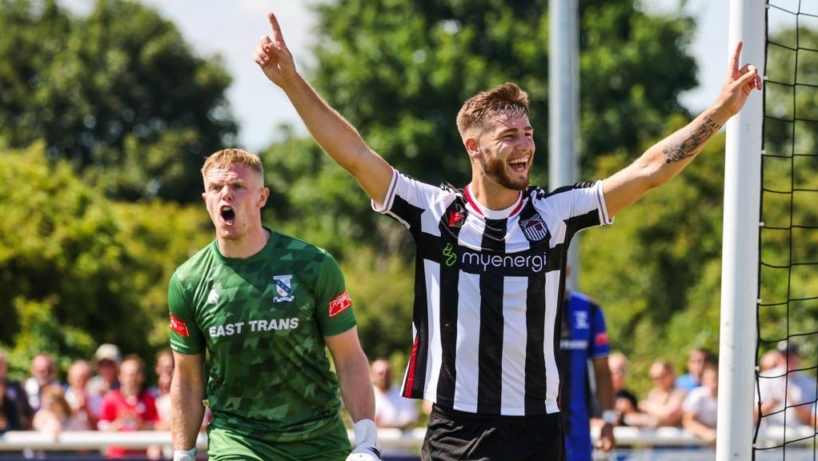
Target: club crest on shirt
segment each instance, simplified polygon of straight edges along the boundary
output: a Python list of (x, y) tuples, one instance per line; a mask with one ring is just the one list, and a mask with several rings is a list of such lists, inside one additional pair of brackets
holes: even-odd
[(574, 312), (575, 320), (575, 325), (577, 329), (588, 329), (590, 326), (588, 322), (588, 316), (587, 312)]
[(278, 296), (273, 298), (274, 302), (289, 302), (293, 301), (294, 297), (292, 294), (292, 275), (278, 275), (273, 277), (277, 292)]
[(215, 288), (211, 288), (211, 289), (207, 297), (206, 305), (207, 304), (214, 304), (212, 305), (218, 304), (220, 298), (219, 294), (216, 290)]
[(551, 236), (549, 230), (543, 218), (537, 213), (528, 218), (520, 219), (519, 224), (524, 235), (531, 242), (540, 242)]

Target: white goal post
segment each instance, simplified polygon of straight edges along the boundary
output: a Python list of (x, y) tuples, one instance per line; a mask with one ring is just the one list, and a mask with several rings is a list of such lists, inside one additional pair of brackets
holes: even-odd
[[(763, 106), (763, 92), (754, 92), (749, 98), (743, 110), (727, 123), (725, 172), (720, 333), (719, 360), (719, 388), (716, 460), (752, 460), (754, 374), (757, 333), (758, 273), (759, 208), (762, 144)], [(766, 0), (731, 0), (729, 20), (729, 48), (731, 52), (738, 41), (744, 42), (740, 66), (746, 63), (755, 64), (763, 78), (766, 40)]]

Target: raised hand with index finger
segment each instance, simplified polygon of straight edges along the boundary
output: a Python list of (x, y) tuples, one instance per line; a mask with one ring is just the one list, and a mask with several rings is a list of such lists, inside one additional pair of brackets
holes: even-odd
[(292, 55), (287, 47), (282, 34), (280, 26), (274, 13), (270, 12), (267, 16), (271, 27), (272, 37), (268, 36), (262, 36), (260, 40), (254, 56), (254, 60), (259, 66), (267, 78), (280, 87), (285, 85), (288, 81), (296, 75), (296, 68)]
[(739, 67), (739, 62), (743, 43), (739, 40), (731, 57), (727, 76), (719, 97), (718, 105), (725, 108), (729, 112), (729, 116), (733, 116), (739, 112), (746, 102), (747, 98), (754, 89), (760, 90), (762, 86), (761, 78), (757, 67), (749, 64)]

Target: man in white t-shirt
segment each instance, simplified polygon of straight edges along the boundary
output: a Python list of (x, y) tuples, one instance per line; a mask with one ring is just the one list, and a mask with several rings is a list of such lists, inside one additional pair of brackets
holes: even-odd
[(716, 429), (718, 406), (717, 400), (718, 392), (718, 370), (716, 365), (712, 363), (705, 363), (701, 376), (701, 386), (697, 387), (690, 391), (683, 403), (683, 415), (682, 424), (684, 428), (705, 440), (711, 445), (715, 447), (716, 439)]
[(799, 370), (800, 356), (796, 344), (788, 340), (780, 341), (777, 348), (784, 356), (785, 362), (759, 375), (758, 387), (756, 401), (760, 402), (760, 406), (754, 406), (754, 419), (760, 422), (760, 429), (777, 431), (784, 430), (784, 441), (791, 441), (801, 438), (799, 429), (813, 426), (816, 417), (815, 410), (815, 403), (818, 398), (818, 392), (816, 388), (815, 379), (807, 376)]
[(400, 395), (400, 390), (392, 384), (393, 375), (391, 366), (387, 359), (375, 359), (371, 365), (371, 379), (375, 396), (375, 420), (377, 427), (406, 429), (415, 425), (418, 419), (416, 400), (406, 398)]

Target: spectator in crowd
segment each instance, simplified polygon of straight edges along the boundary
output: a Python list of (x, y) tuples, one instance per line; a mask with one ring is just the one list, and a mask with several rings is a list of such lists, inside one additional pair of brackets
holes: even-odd
[(780, 366), (782, 367), (786, 365), (786, 358), (782, 352), (776, 348), (763, 353), (759, 362), (759, 373), (763, 376), (768, 376), (768, 372)]
[(791, 340), (783, 340), (778, 343), (777, 349), (783, 356), (784, 360), (778, 365), (760, 374), (756, 397), (756, 401), (761, 404), (754, 406), (754, 418), (761, 423), (760, 429), (793, 429), (785, 432), (785, 442), (799, 437), (796, 429), (807, 427), (815, 427), (816, 420), (815, 403), (818, 399), (818, 393), (814, 376), (808, 376), (799, 370), (800, 356), (797, 345)]
[[(173, 370), (173, 363), (171, 359), (170, 364), (170, 369), (166, 369), (167, 361), (162, 360), (165, 351), (161, 351), (157, 358), (155, 369), (157, 373), (157, 378), (156, 383), (149, 391), (155, 398), (155, 402), (157, 417), (154, 429), (160, 431), (170, 431), (171, 427), (171, 407), (170, 388)], [(172, 447), (150, 446), (148, 449), (148, 455), (149, 459), (173, 459), (173, 453)]]
[(4, 350), (0, 348), (0, 384), (2, 384), (4, 389), (2, 397), (5, 405), (12, 404), (15, 408), (16, 422), (14, 427), (23, 430), (30, 429), (34, 411), (29, 405), (27, 395), (21, 384), (8, 378), (8, 362)]
[(102, 397), (98, 395), (91, 395), (88, 390), (88, 382), (91, 380), (92, 370), (90, 363), (84, 360), (76, 360), (70, 367), (67, 376), (68, 386), (65, 393), (65, 398), (72, 410), (75, 417), (90, 429), (96, 429), (96, 422), (101, 409)]
[(618, 418), (617, 425), (628, 426), (627, 419), (634, 416), (639, 417), (640, 413), (638, 406), (638, 398), (626, 386), (628, 359), (622, 352), (613, 352), (608, 357), (608, 365), (610, 370), (612, 386), (614, 393), (614, 409)]
[(643, 427), (680, 426), (683, 413), (682, 405), (686, 395), (686, 391), (674, 387), (675, 375), (673, 366), (667, 360), (660, 360), (653, 363), (649, 369), (649, 376), (654, 385), (645, 399), (639, 402), (639, 408), (645, 414), (640, 418), (629, 418), (629, 425)]
[(6, 381), (0, 379), (0, 434), (9, 431), (23, 430), (18, 412), (17, 405), (9, 397)]
[(695, 388), (689, 392), (683, 403), (683, 413), (682, 424), (683, 428), (698, 436), (714, 447), (716, 443), (716, 428), (718, 408), (717, 398), (718, 394), (718, 369), (715, 363), (711, 360), (705, 362), (701, 375), (701, 386)]
[(375, 398), (375, 424), (381, 428), (395, 428), (404, 429), (416, 425), (418, 418), (418, 413), (415, 401), (401, 396), (398, 387), (393, 384), (393, 374), (391, 364), (384, 357), (372, 361), (370, 374)]
[(66, 400), (63, 389), (60, 385), (47, 385), (42, 387), (41, 398), (41, 407), (36, 411), (33, 421), (33, 428), (37, 431), (57, 435), (64, 431), (77, 431), (90, 430), (87, 420), (85, 420), (75, 417), (70, 406)]
[[(567, 290), (563, 305), (559, 358), (562, 386), (560, 412), (564, 429), (566, 457), (568, 461), (591, 461), (593, 454), (593, 444), (590, 431), (591, 425), (601, 427), (597, 447), (606, 452), (611, 450), (616, 446), (612, 427), (618, 422), (614, 410), (614, 396), (611, 376), (607, 358), (610, 351), (610, 346), (603, 311), (598, 304), (583, 294)], [(600, 410), (596, 413), (603, 418), (592, 418), (595, 407)]]
[(164, 371), (158, 376), (156, 385), (154, 388), (155, 401), (158, 418), (156, 424), (156, 430), (170, 430), (171, 414), (171, 409), (170, 388), (173, 370), (169, 372)]
[[(120, 387), (109, 392), (104, 398), (98, 424), (99, 429), (103, 431), (116, 431), (125, 432), (145, 430), (153, 430), (157, 419), (157, 415), (154, 397), (143, 387), (144, 381), (144, 363), (139, 357), (131, 355), (127, 357), (121, 362), (119, 376)], [(145, 456), (146, 450), (126, 450), (121, 447), (111, 446), (107, 452), (107, 457), (116, 458), (131, 454)]]
[(56, 379), (57, 371), (56, 366), (52, 357), (48, 354), (44, 353), (39, 353), (32, 360), (30, 369), (31, 375), (24, 383), (24, 387), (30, 407), (35, 411), (40, 408), (42, 390), (45, 386), (50, 385), (60, 386), (62, 384)]
[(156, 384), (150, 387), (149, 390), (155, 398), (157, 398), (164, 394), (160, 388), (160, 377), (163, 375), (172, 375), (174, 368), (173, 352), (169, 349), (164, 349), (159, 351), (156, 356), (154, 369), (156, 378)]
[(695, 348), (689, 355), (687, 361), (687, 366), (688, 372), (683, 375), (678, 377), (675, 382), (675, 387), (689, 392), (691, 390), (701, 385), (704, 366), (708, 363), (712, 363), (713, 359), (712, 354), (707, 350), (703, 348)]
[(113, 344), (106, 343), (99, 346), (94, 355), (94, 362), (96, 369), (96, 375), (89, 381), (88, 386), (90, 395), (103, 398), (112, 390), (118, 389), (120, 385), (119, 380), (119, 368), (122, 358), (119, 348)]
[[(156, 430), (170, 430), (171, 418), (171, 404), (170, 389), (174, 367), (172, 352), (169, 350), (162, 350), (157, 357), (157, 363), (155, 368), (157, 375), (157, 381), (155, 385), (151, 387), (151, 394), (154, 395), (158, 418), (155, 427)], [(208, 408), (206, 409), (201, 428), (204, 432), (212, 416)], [(170, 360), (166, 359), (170, 356)]]

